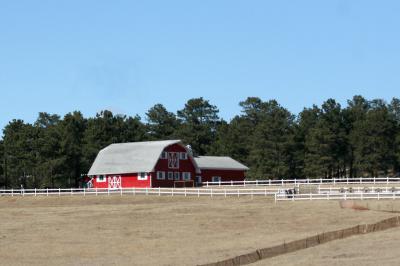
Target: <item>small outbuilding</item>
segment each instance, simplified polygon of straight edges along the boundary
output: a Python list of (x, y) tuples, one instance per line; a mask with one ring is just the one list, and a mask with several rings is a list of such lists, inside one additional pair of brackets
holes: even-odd
[(190, 148), (186, 146), (179, 140), (167, 140), (163, 141), (153, 141), (111, 144), (99, 152), (88, 174), (89, 181), (87, 185), (94, 188), (107, 188), (114, 189), (136, 187), (176, 187), (201, 186), (203, 182), (210, 181), (243, 181), (248, 168), (242, 164), (229, 157), (205, 156), (194, 157)]

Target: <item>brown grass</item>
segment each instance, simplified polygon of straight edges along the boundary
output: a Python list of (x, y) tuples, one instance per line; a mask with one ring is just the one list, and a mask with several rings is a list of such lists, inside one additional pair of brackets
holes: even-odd
[(400, 242), (400, 230), (396, 228), (390, 230), (351, 237), (350, 238), (327, 243), (319, 246), (303, 250), (251, 264), (255, 266), (267, 265), (272, 266), (279, 266), (283, 265), (292, 266), (314, 265), (341, 266), (351, 265), (374, 266), (385, 266), (400, 265), (400, 260), (398, 256), (400, 252), (399, 240)]
[(129, 196), (69, 197), (50, 197), (0, 198), (0, 264), (68, 265), (192, 265), (216, 261), (284, 242), (302, 238), (322, 232), (340, 229), (363, 223), (370, 223), (393, 216), (391, 213), (368, 211), (362, 212), (340, 208), (338, 202), (331, 201), (295, 202), (280, 202), (276, 204), (265, 198), (198, 198)]

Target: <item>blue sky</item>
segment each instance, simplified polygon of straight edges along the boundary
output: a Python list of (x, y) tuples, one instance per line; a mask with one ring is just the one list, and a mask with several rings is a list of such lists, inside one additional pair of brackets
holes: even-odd
[(12, 119), (19, 118), (32, 123), (40, 110), (61, 115), (74, 110), (81, 110), (85, 116), (93, 116), (102, 109), (110, 109), (114, 112), (142, 116), (155, 103), (163, 103), (171, 112), (181, 108), (188, 99), (202, 96), (219, 107), (221, 116), (228, 120), (241, 111), (237, 103), (249, 96), (258, 96), (265, 100), (274, 98), (291, 111), (297, 113), (305, 106), (320, 104), (328, 98), (334, 98), (343, 104), (355, 94), (361, 94), (368, 98), (382, 98), (387, 100), (399, 96), (400, 70), (400, 1), (349, 1), (345, 0), (317, 1), (233, 1), (147, 1), (42, 0), (38, 1), (0, 0), (0, 129)]

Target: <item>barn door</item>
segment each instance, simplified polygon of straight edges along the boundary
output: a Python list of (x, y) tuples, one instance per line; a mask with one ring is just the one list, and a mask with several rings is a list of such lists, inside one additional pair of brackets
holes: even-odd
[(121, 176), (117, 175), (115, 176), (109, 176), (108, 179), (108, 188), (111, 189), (117, 189), (121, 188)]

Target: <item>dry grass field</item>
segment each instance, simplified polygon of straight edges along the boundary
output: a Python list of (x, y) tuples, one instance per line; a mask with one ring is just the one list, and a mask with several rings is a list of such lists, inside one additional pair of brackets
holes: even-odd
[(391, 266), (400, 264), (400, 259), (398, 255), (400, 252), (400, 230), (397, 228), (370, 234), (351, 237), (347, 239), (339, 240), (315, 247), (272, 258), (267, 260), (260, 261), (251, 265), (258, 266), (264, 265), (273, 266), (280, 266), (285, 265), (292, 266), (315, 265), (342, 266), (352, 265), (357, 266)]
[[(0, 264), (5, 265), (171, 265), (195, 265), (224, 259), (287, 241), (299, 239), (322, 232), (340, 229), (364, 223), (370, 223), (394, 216), (394, 214), (374, 211), (357, 211), (340, 208), (338, 202), (332, 201), (294, 202), (274, 202), (266, 198), (198, 198), (143, 196), (83, 196), (46, 197), (0, 197)], [(316, 249), (322, 257), (314, 257), (315, 265), (319, 265), (325, 254), (318, 251), (322, 249), (330, 251), (326, 255), (332, 261), (343, 253), (337, 243), (333, 242), (311, 249), (297, 252), (307, 258), (316, 255), (311, 251)], [(349, 245), (346, 249), (358, 248), (356, 237), (339, 241)], [(359, 236), (366, 239), (365, 245), (369, 245), (368, 239), (374, 235), (378, 243), (380, 234), (392, 235), (387, 232)], [(267, 260), (282, 265), (291, 254)], [(293, 265), (312, 265), (306, 258), (302, 263)], [(396, 237), (388, 242), (398, 240), (400, 233)]]

